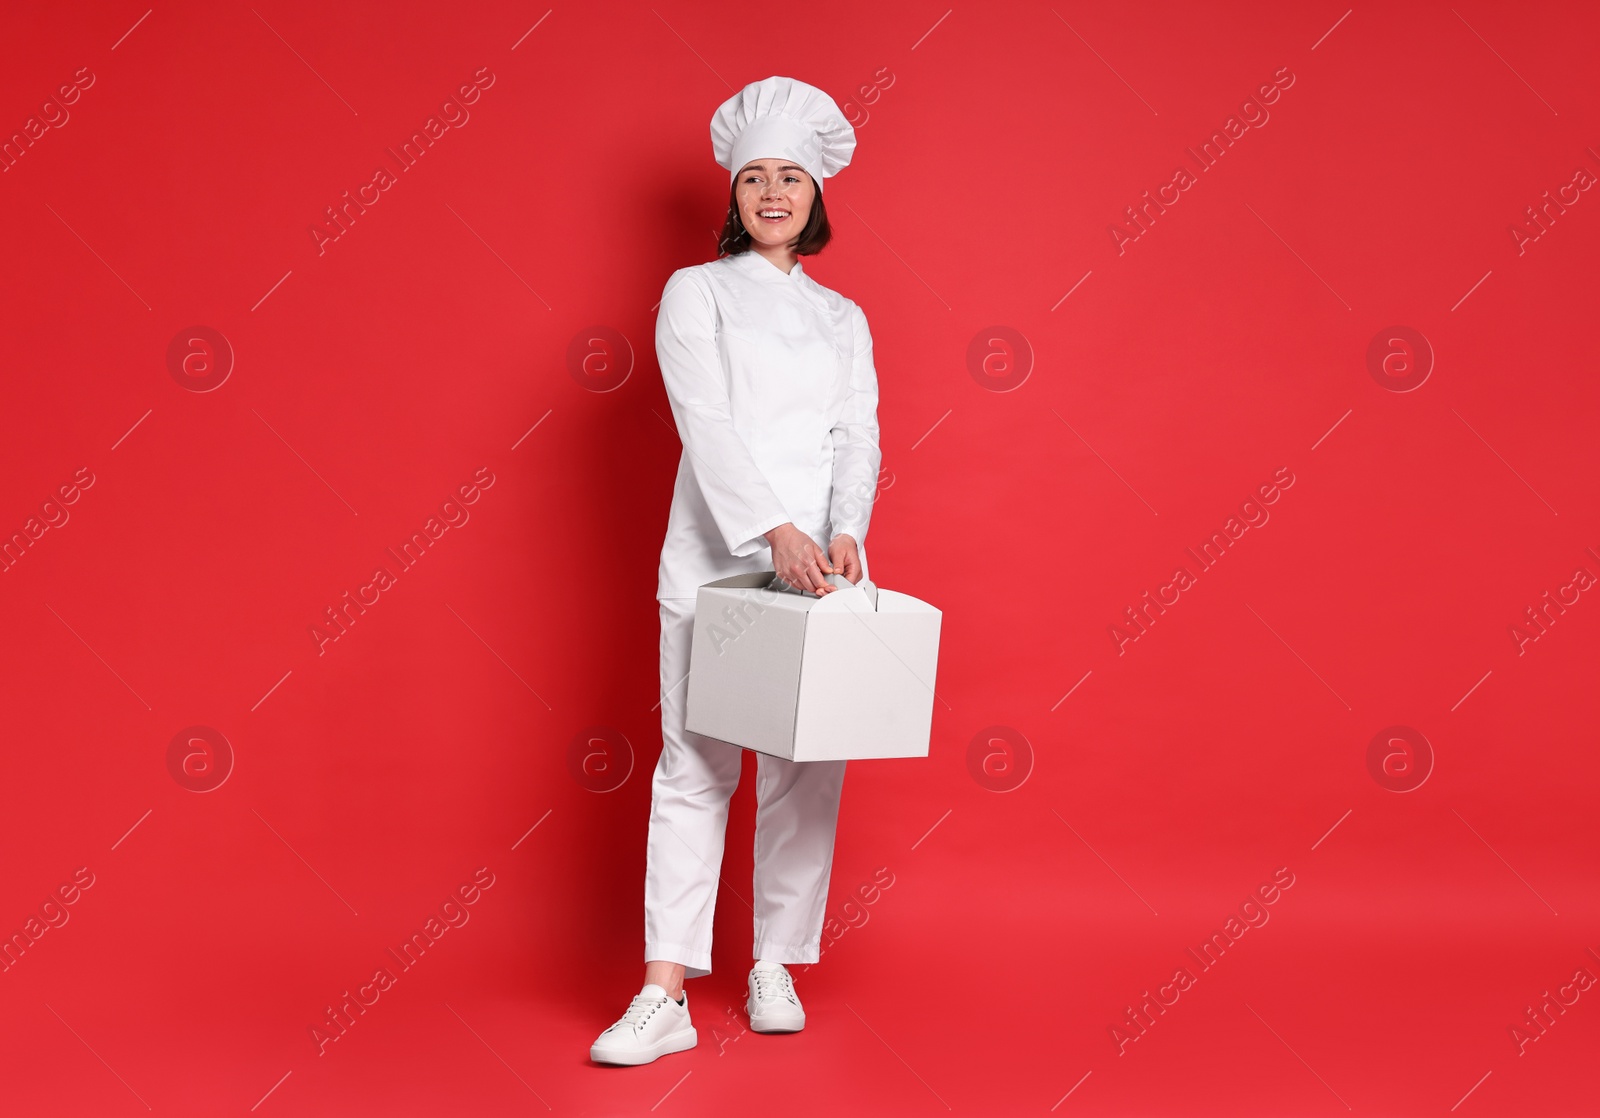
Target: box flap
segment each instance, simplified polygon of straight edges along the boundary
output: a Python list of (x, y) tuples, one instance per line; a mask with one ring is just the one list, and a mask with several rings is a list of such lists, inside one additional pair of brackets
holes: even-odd
[(876, 603), (877, 591), (876, 587), (871, 587), (872, 594), (868, 593), (868, 584), (846, 585), (815, 600), (812, 607), (813, 614), (841, 612), (876, 613)]
[(726, 587), (733, 588), (752, 587), (759, 588), (764, 587), (774, 579), (775, 571), (768, 571), (745, 572), (726, 577), (703, 585), (705, 587)]
[(905, 593), (885, 590), (878, 593), (877, 608), (880, 613), (929, 613), (941, 616), (943, 612), (926, 602)]
[[(824, 576), (826, 581), (838, 591), (860, 589), (876, 609), (878, 588), (870, 579), (864, 578), (854, 584), (840, 572)], [(834, 593), (819, 595), (789, 583), (774, 573), (768, 586), (774, 591), (802, 597), (814, 601), (835, 597)]]

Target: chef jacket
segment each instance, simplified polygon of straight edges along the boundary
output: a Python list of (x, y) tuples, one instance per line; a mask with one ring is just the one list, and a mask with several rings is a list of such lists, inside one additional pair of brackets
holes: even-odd
[(665, 285), (655, 330), (658, 361), (683, 447), (659, 566), (657, 598), (694, 598), (699, 586), (730, 575), (774, 569), (764, 532), (791, 521), (824, 549), (834, 536), (846, 533), (856, 539), (866, 577), (866, 539), (880, 462), (877, 384), (870, 331), (859, 305), (811, 279), (798, 258), (788, 273), (757, 252), (747, 251), (673, 272)]

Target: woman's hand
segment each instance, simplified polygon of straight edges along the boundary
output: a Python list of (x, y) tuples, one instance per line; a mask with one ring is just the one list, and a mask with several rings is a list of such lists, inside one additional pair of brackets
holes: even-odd
[(785, 523), (764, 534), (770, 546), (775, 572), (789, 584), (820, 595), (832, 592), (835, 588), (825, 580), (825, 575), (837, 572), (834, 565), (814, 540), (791, 523)]
[(862, 572), (857, 541), (850, 534), (841, 534), (834, 537), (828, 548), (829, 556), (835, 569), (840, 572), (852, 583), (860, 583), (862, 576)]

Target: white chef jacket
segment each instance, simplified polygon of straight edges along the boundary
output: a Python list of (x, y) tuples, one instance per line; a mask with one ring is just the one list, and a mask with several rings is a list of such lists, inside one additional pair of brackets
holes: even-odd
[(791, 521), (824, 549), (835, 535), (848, 532), (857, 542), (866, 577), (866, 538), (880, 462), (877, 383), (868, 321), (857, 303), (813, 281), (798, 259), (788, 274), (757, 252), (749, 251), (673, 271), (665, 286), (655, 331), (658, 360), (683, 448), (659, 568), (657, 598), (694, 598), (699, 585), (734, 574), (774, 569), (764, 532)]

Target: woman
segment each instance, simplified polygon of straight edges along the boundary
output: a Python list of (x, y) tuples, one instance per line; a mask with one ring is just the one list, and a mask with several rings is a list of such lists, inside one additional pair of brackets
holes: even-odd
[[(685, 730), (685, 705), (697, 587), (732, 574), (768, 570), (818, 595), (833, 592), (832, 574), (857, 582), (867, 575), (865, 540), (879, 465), (876, 377), (867, 322), (859, 306), (806, 275), (799, 257), (817, 253), (832, 237), (822, 202), (822, 181), (850, 163), (855, 132), (826, 93), (790, 78), (772, 77), (748, 86), (720, 107), (710, 123), (714, 154), (731, 175), (729, 209), (716, 261), (674, 271), (664, 289), (655, 336), (659, 363), (683, 447), (659, 570), (663, 749), (654, 774), (645, 889), (645, 985), (624, 1014), (590, 1048), (595, 1062), (635, 1066), (696, 1045), (683, 980), (710, 974), (712, 925), (730, 797), (739, 781), (743, 749)], [(755, 938), (747, 1008), (755, 1032), (794, 1032), (804, 1027), (805, 1015), (786, 964), (817, 962), (845, 761), (794, 762), (759, 753), (753, 901)]]

